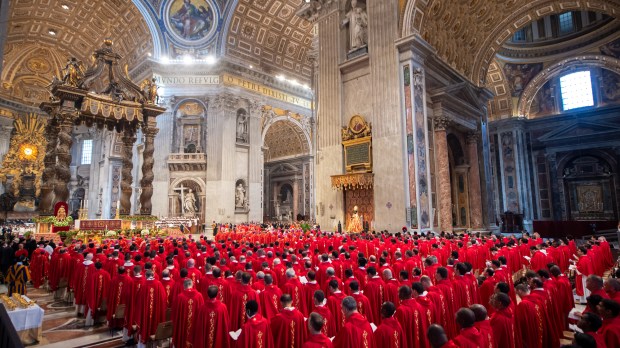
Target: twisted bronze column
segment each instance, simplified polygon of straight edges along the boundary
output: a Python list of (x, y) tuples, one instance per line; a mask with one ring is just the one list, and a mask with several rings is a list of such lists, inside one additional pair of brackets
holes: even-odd
[(42, 215), (53, 215), (53, 209), (55, 176), (56, 154), (56, 148), (58, 141), (58, 136), (59, 128), (55, 119), (51, 118), (46, 125), (45, 136), (47, 142), (45, 151), (45, 155), (43, 160), (44, 164), (44, 169), (42, 173), (41, 196), (40, 194), (39, 210)]
[(140, 198), (140, 202), (141, 206), (140, 211), (140, 215), (150, 215), (152, 211), (152, 204), (151, 200), (153, 193), (153, 187), (154, 173), (153, 175), (154, 160), (153, 156), (154, 152), (154, 139), (159, 130), (156, 128), (144, 128), (143, 132), (145, 136), (145, 145), (143, 153), (142, 174), (142, 178), (140, 183), (142, 191)]
[(57, 161), (55, 167), (55, 174), (56, 178), (54, 188), (54, 202), (66, 202), (69, 197), (69, 192), (68, 185), (71, 178), (70, 165), (72, 160), (71, 151), (73, 141), (72, 134), (74, 123), (74, 116), (69, 113), (64, 113), (57, 116), (56, 117), (59, 129), (56, 150)]
[(122, 138), (123, 146), (123, 150), (121, 178), (121, 187), (120, 210), (120, 215), (131, 215), (131, 202), (133, 175), (132, 177), (133, 163), (133, 146), (136, 140), (136, 137), (133, 131), (125, 130)]

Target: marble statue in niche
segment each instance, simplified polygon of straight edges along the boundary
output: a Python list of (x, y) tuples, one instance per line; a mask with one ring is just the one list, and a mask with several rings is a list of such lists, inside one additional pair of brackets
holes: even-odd
[(242, 109), (237, 110), (236, 127), (236, 136), (237, 142), (244, 143), (248, 143), (248, 116), (246, 110)]
[(235, 191), (235, 208), (244, 209), (247, 205), (246, 190), (244, 186), (242, 181), (238, 181)]
[(196, 213), (197, 209), (196, 204), (196, 198), (194, 193), (192, 189), (189, 189), (187, 194), (184, 195), (184, 201), (185, 215), (189, 217), (194, 217)]
[(351, 0), (351, 5), (350, 10), (346, 13), (345, 18), (342, 22), (343, 27), (348, 25), (349, 41), (350, 51), (354, 51), (367, 45), (368, 41), (368, 18), (366, 9), (359, 4), (357, 0)]

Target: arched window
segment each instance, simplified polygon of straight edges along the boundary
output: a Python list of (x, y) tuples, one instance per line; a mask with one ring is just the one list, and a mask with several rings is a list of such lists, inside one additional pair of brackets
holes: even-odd
[(561, 93), (564, 111), (582, 107), (593, 106), (594, 102), (592, 88), (592, 84), (590, 71), (586, 70), (572, 73), (562, 76), (560, 80)]

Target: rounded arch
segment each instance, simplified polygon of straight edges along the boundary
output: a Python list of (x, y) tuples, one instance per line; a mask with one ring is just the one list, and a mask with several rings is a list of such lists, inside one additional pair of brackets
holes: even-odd
[[(269, 148), (269, 145), (280, 147), (285, 146), (296, 140), (300, 146), (297, 146), (298, 153), (290, 153), (294, 148), (289, 148), (288, 151), (277, 151), (269, 153), (265, 156), (265, 160), (274, 159), (271, 155), (277, 153), (282, 153), (285, 155), (276, 157), (286, 157), (289, 155), (310, 155), (312, 150), (312, 144), (310, 134), (308, 134), (300, 122), (295, 119), (288, 116), (278, 116), (272, 118), (269, 122), (264, 125), (261, 140), (262, 138), (262, 144)], [(275, 133), (279, 134), (269, 137), (267, 135)]]
[(177, 186), (183, 182), (188, 181), (194, 182), (200, 189), (201, 191), (197, 193), (201, 195), (206, 195), (206, 187), (205, 183), (201, 180), (197, 178), (189, 177), (183, 177), (173, 180), (172, 182), (169, 186), (169, 195), (173, 195), (177, 192), (173, 190), (177, 188)]
[(131, 0), (136, 7), (144, 19), (151, 35), (153, 46), (152, 58), (157, 59), (161, 57), (162, 49), (162, 42), (164, 42), (163, 35), (159, 26), (156, 19), (151, 11), (149, 11), (148, 6), (144, 4), (143, 0)]
[(193, 102), (199, 104), (199, 106), (203, 109), (205, 116), (206, 116), (208, 108), (207, 109), (207, 104), (202, 100), (195, 98), (183, 98), (185, 99), (181, 99), (178, 101), (176, 103), (173, 107), (173, 115), (177, 118), (178, 118), (177, 113), (178, 112), (180, 107), (188, 103), (189, 102)]
[(609, 56), (592, 54), (580, 55), (562, 60), (546, 68), (533, 78), (527, 86), (519, 98), (517, 111), (519, 116), (529, 117), (529, 110), (534, 99), (539, 90), (547, 81), (568, 71), (596, 67), (606, 69), (614, 72), (620, 75), (620, 60)]
[[(495, 55), (501, 46), (518, 30), (529, 23), (548, 15), (571, 11), (591, 11), (603, 13), (616, 18), (620, 15), (620, 3), (614, 0), (584, 1), (554, 0), (507, 0), (497, 1), (475, 0), (464, 1), (430, 0), (426, 1), (409, 0), (405, 8), (401, 32), (404, 37), (418, 33), (437, 50), (437, 55), (445, 62), (453, 67), (475, 84), (483, 87), (487, 75), (487, 71)], [(466, 25), (477, 22), (476, 26)]]

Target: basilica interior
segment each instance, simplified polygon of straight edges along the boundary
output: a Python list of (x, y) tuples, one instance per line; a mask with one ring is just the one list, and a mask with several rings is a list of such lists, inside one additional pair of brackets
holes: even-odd
[(354, 214), (365, 229), (396, 231), (539, 231), (544, 235), (585, 234), (594, 223), (599, 229), (614, 228), (620, 218), (620, 3), (613, 0), (578, 1), (556, 0), (136, 0), (3, 0), (0, 5), (0, 198), (3, 219), (23, 219), (52, 213), (54, 202), (67, 201), (69, 214), (85, 213), (84, 219), (112, 219), (115, 215), (144, 216), (208, 227), (213, 223), (281, 222), (310, 221), (326, 230), (347, 229)]

